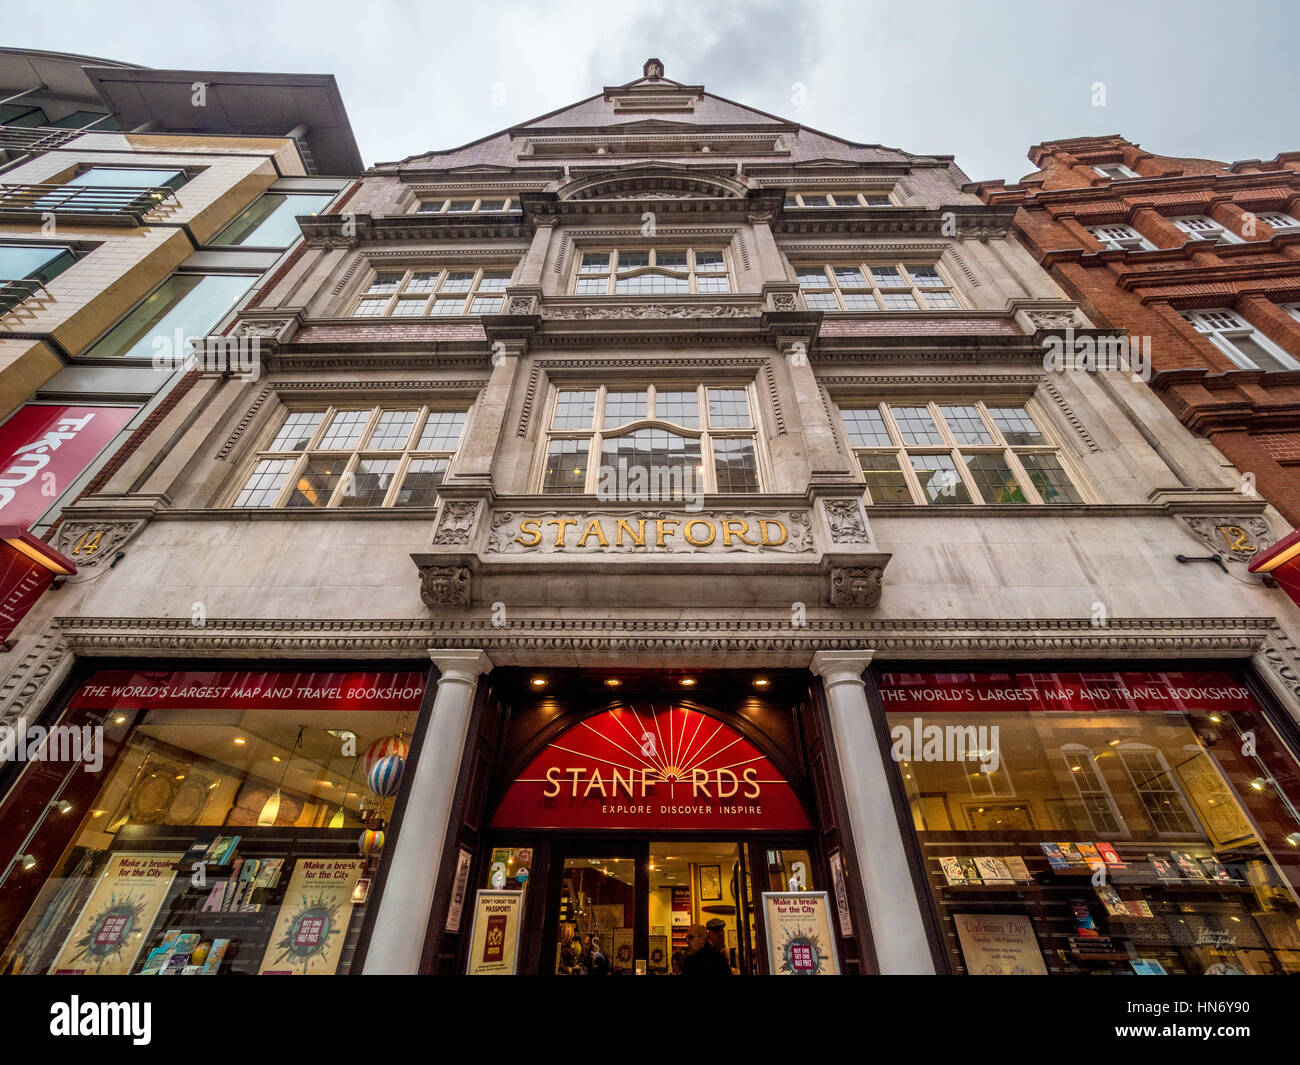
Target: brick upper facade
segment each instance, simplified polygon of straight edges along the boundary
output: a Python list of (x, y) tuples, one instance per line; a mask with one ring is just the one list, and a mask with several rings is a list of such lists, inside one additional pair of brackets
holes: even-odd
[(1045, 142), (1030, 149), (1030, 159), (1040, 169), (1011, 186), (999, 181), (970, 185), (989, 205), (1016, 206), (1014, 230), (1020, 240), (1096, 323), (1151, 339), (1154, 389), (1185, 425), (1212, 441), (1294, 525), (1300, 517), (1300, 361), (1300, 225), (1294, 224), (1300, 211), (1300, 152), (1280, 153), (1275, 159), (1232, 162), (1155, 155), (1117, 135)]

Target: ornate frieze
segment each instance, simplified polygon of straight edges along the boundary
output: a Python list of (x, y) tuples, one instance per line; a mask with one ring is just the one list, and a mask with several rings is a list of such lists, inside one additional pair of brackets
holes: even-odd
[(543, 306), (542, 317), (546, 320), (630, 320), (720, 318), (756, 318), (763, 312), (760, 304), (699, 304), (691, 303), (669, 304), (611, 304), (602, 302), (580, 306)]

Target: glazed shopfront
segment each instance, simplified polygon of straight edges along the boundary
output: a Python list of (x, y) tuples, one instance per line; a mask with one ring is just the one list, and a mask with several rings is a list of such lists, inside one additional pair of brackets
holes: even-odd
[(593, 939), (608, 958), (612, 975), (673, 975), (681, 970), (691, 927), (716, 923), (733, 974), (763, 974), (786, 961), (764, 911), (764, 893), (827, 893), (811, 937), (827, 969), (839, 965), (852, 972), (862, 965), (842, 852), (844, 845), (813, 677), (802, 671), (698, 671), (692, 672), (500, 670), (492, 673), (467, 748), (458, 831), (444, 852), (443, 875), (458, 902), (435, 904), (429, 969), (456, 972), (475, 969), (475, 946), (469, 933), (470, 909), (477, 890), (512, 890), (524, 893), (516, 972), (567, 975), (590, 974)]
[(1300, 794), (1295, 723), (1273, 706), (1249, 669), (1201, 668), (1049, 669), (1019, 665), (940, 673), (930, 664), (873, 667), (870, 695), (889, 732), (894, 777), (913, 834), (915, 867), (924, 881), (940, 972), (984, 974), (1300, 974)]
[(0, 808), (0, 843), (8, 860), (0, 873), (0, 970), (7, 974), (331, 974), (355, 971), (372, 919), (372, 894), (386, 845), (392, 845), (391, 823), (428, 685), (428, 668), (392, 665), (267, 669), (149, 664), (84, 664), (75, 672), (54, 710), (38, 725), (6, 738), (7, 793)]
[[(1033, 663), (873, 662), (870, 651), (818, 651), (810, 669), (493, 668), (482, 651), (442, 650), (425, 669), (410, 660), (258, 669), (255, 663), (82, 661), (4, 767), (0, 948), (4, 973), (328, 974), (366, 972), (588, 974), (596, 942), (612, 975), (672, 976), (681, 966), (691, 927), (716, 922), (729, 969), (740, 975), (780, 972), (812, 957), (823, 972), (1293, 974), (1300, 972), (1300, 744), (1296, 725), (1246, 663)], [(765, 894), (806, 898), (808, 918), (787, 928), (765, 910)], [(492, 903), (510, 903), (508, 950), (487, 942)]]

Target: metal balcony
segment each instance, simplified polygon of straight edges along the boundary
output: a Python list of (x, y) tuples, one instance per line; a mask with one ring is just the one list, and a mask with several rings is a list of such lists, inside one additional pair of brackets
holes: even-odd
[(146, 215), (174, 196), (174, 190), (162, 187), (136, 187), (34, 184), (30, 185), (0, 184), (0, 221), (29, 221), (51, 213), (61, 220), (102, 224), (141, 225)]
[(15, 279), (0, 282), (0, 315), (7, 313), (40, 291), (47, 291), (41, 281), (33, 279)]
[(31, 127), (8, 125), (0, 125), (0, 151), (12, 152), (16, 154), (33, 154), (56, 148), (86, 131), (85, 129), (54, 127)]

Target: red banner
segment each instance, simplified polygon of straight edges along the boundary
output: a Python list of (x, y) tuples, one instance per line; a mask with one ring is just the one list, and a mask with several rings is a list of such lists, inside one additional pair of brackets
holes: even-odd
[(55, 574), (52, 570), (7, 543), (0, 541), (0, 642), (8, 640), (14, 629), (53, 581)]
[(113, 710), (124, 709), (218, 709), (417, 712), (424, 694), (425, 678), (421, 672), (348, 672), (156, 671), (102, 670), (95, 673), (73, 697), (69, 705), (75, 709)]
[(790, 784), (750, 742), (724, 722), (687, 707), (623, 707), (598, 714), (571, 727), (534, 758), (511, 785), (493, 820), (494, 827), (677, 830), (726, 830), (807, 831), (812, 827)]
[(996, 673), (882, 673), (877, 676), (884, 710), (888, 713), (1009, 712), (1207, 712), (1226, 713), (1259, 710), (1258, 704), (1247, 688), (1226, 671), (1212, 671)]
[(136, 412), (137, 407), (27, 404), (14, 413), (0, 428), (0, 524), (14, 524), (28, 529), (79, 476)]

